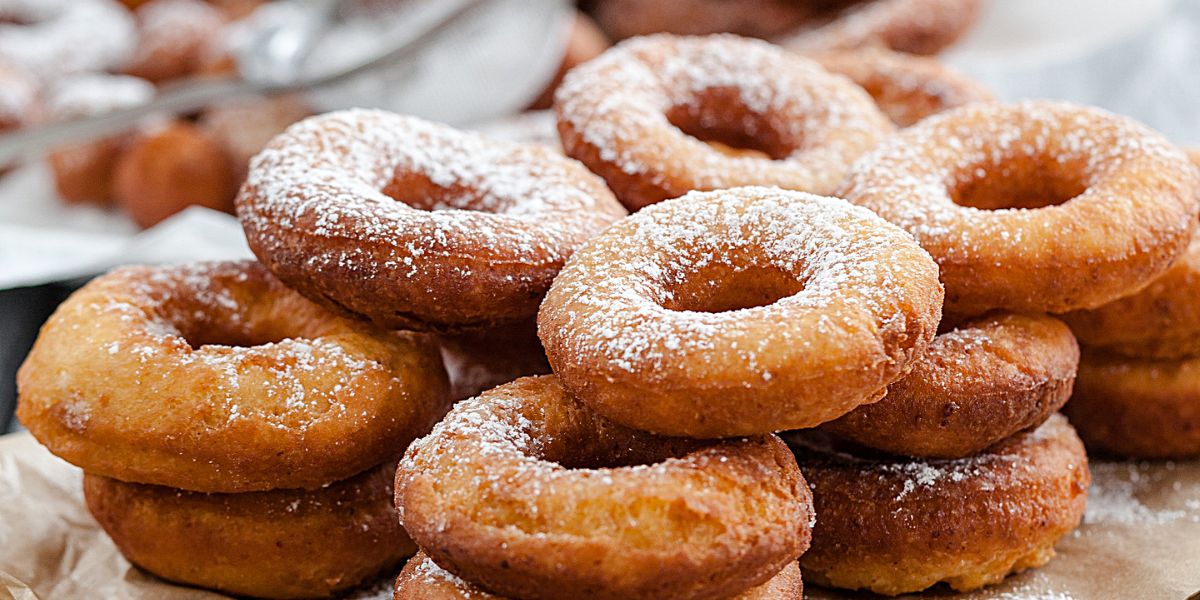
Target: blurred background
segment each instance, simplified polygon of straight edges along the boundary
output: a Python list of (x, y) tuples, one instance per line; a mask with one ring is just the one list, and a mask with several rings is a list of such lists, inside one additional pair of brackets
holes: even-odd
[[(40, 325), (64, 297), (90, 277), (118, 264), (249, 257), (231, 206), (251, 156), (288, 124), (318, 112), (357, 106), (381, 107), (525, 141), (556, 145), (553, 120), (545, 110), (563, 73), (623, 38), (658, 31), (699, 34), (725, 31), (766, 38), (802, 53), (871, 44), (931, 56), (991, 89), (1000, 99), (1059, 98), (1098, 106), (1140, 119), (1182, 145), (1200, 143), (1200, 2), (1189, 0), (815, 0), (593, 0), (577, 3), (551, 0), (0, 0), (0, 433), (13, 428), (14, 375)], [(905, 40), (865, 31), (870, 15), (904, 3), (926, 9), (906, 17), (913, 28), (938, 32)]]

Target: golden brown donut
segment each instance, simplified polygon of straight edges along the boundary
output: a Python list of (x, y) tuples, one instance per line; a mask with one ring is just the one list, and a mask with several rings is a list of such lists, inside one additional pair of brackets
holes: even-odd
[(230, 594), (266, 598), (323, 598), (356, 586), (395, 567), (417, 549), (401, 527), (392, 502), (394, 463), (386, 463), (349, 479), (314, 490), (282, 490), (234, 494), (204, 494), (151, 485), (129, 483), (85, 473), (83, 486), (88, 508), (125, 557), (139, 567), (170, 581), (212, 589)]
[(187, 76), (198, 70), (206, 51), (206, 47), (225, 25), (225, 15), (220, 9), (202, 0), (151, 0), (137, 7), (135, 13), (138, 23), (138, 42), (133, 55), (123, 69), (125, 73), (159, 83)]
[(229, 157), (222, 146), (196, 125), (180, 120), (138, 134), (117, 162), (113, 190), (119, 206), (142, 228), (150, 227), (193, 205), (231, 213), (238, 183)]
[(435, 340), (417, 334), (382, 332), (328, 312), (283, 286), (256, 262), (230, 262), (158, 267), (126, 267), (95, 279), (64, 302), (49, 319), (18, 374), (20, 421), (52, 452), (94, 474), (117, 479), (208, 492), (245, 492), (284, 488), (316, 488), (395, 457), (412, 439), (423, 434), (446, 410), (448, 388)]
[(870, 209), (913, 234), (940, 265), (948, 314), (976, 315), (997, 307), (1022, 312), (1058, 312), (1095, 308), (1140, 289), (1165, 272), (1189, 245), (1200, 204), (1200, 176), (1178, 149), (1160, 135), (1133, 120), (1093, 108), (1052, 101), (1030, 101), (1013, 104), (972, 104), (932, 116), (884, 141), (876, 150), (856, 163), (838, 195)]
[(982, 85), (930, 58), (906, 54), (877, 47), (852, 50), (833, 50), (809, 55), (829, 71), (846, 76), (869, 93), (883, 112), (898, 126), (907, 127), (928, 116), (970, 103), (994, 101), (994, 94)]
[(1200, 358), (1195, 357), (1169, 360), (1141, 359), (1107, 355), (1099, 352), (1085, 352), (1081, 361), (1074, 394), (1064, 410), (1091, 451), (1128, 457), (1152, 459), (1192, 458), (1200, 456)]
[(720, 442), (659, 437), (611, 423), (571, 398), (553, 375), (520, 379), (458, 404), (430, 435), (412, 444), (397, 470), (396, 501), (404, 526), (423, 551), (444, 568), (492, 593), (526, 599), (722, 599), (766, 582), (805, 551), (813, 515), (809, 507), (809, 491), (787, 447), (774, 434)]
[[(133, 138), (133, 133), (121, 133), (96, 140), (55, 148), (48, 156), (57, 193), (63, 199), (69, 202), (84, 202), (108, 204), (113, 200), (114, 177), (117, 164)], [(46, 96), (46, 111), (48, 120), (56, 122), (74, 120), (138, 106), (151, 100), (156, 92), (153, 85), (142, 79), (130, 76), (101, 74), (83, 74), (60, 79), (49, 86)]]
[[(405, 566), (395, 583), (394, 600), (505, 600), (500, 596), (494, 595), (442, 569), (423, 552), (418, 552)], [(793, 561), (765, 583), (733, 596), (730, 600), (801, 600), (803, 596), (803, 585), (798, 561)]]
[(342, 312), (368, 318), (386, 328), (414, 328), (447, 331), (491, 327), (532, 317), (552, 279), (576, 247), (625, 213), (600, 180), (581, 165), (544, 147), (503, 142), (418, 119), (379, 111), (353, 110), (330, 113), (302, 121), (281, 134), (255, 159), (238, 200), (238, 213), (252, 251), (283, 281), (315, 301)]
[(1107, 353), (1137, 358), (1177, 359), (1200, 355), (1200, 226), (1197, 225), (1190, 245), (1181, 258), (1147, 287), (1138, 292), (1092, 310), (1067, 313), (1063, 316), (1082, 344)]
[(537, 336), (535, 319), (485, 330), (438, 336), (443, 359), (451, 382), (451, 398), (455, 400), (465, 399), (476, 395), (483, 391), (525, 376), (549, 374), (551, 370), (541, 343)]
[(935, 458), (958, 458), (972, 455), (1017, 432), (1039, 425), (1069, 400), (1079, 361), (1079, 350), (1074, 337), (1064, 323), (1050, 317), (1000, 313), (972, 320), (936, 337), (911, 372), (889, 386), (882, 401), (860, 407), (823, 427), (828, 431), (857, 443), (895, 454)]
[(567, 42), (562, 61), (553, 79), (534, 102), (530, 105), (529, 109), (549, 109), (552, 105), (555, 92), (567, 72), (576, 66), (594, 58), (611, 46), (610, 42), (594, 21), (582, 12), (577, 11), (568, 32)]
[[(814, 62), (764, 42), (732, 36), (684, 37), (658, 35), (625, 41), (568, 73), (554, 100), (564, 150), (604, 178), (625, 206), (632, 210), (694, 190), (709, 190), (748, 185), (772, 185), (820, 194), (831, 193), (853, 162), (894, 128), (864, 91), (843, 78), (831, 75)], [(705, 140), (761, 152), (756, 156), (732, 156), (706, 144)]]
[(869, 212), (840, 200), (772, 188), (750, 187), (693, 193), (648, 208), (610, 227), (579, 250), (555, 281), (539, 313), (539, 334), (555, 372), (580, 400), (607, 417), (624, 425), (663, 434), (707, 438), (736, 436), (816, 426), (881, 397), (886, 386), (907, 372), (932, 340), (941, 316), (942, 295), (935, 262), (905, 233)]
[(866, 2), (851, 2), (845, 10), (832, 19), (815, 19), (801, 26), (798, 31), (778, 38), (777, 42), (790, 49), (805, 52), (877, 46), (911, 54), (926, 55), (935, 54), (959, 39), (977, 20), (982, 4), (981, 0), (874, 0)]
[(1055, 543), (1078, 525), (1084, 513), (1090, 477), (1083, 445), (1065, 418), (1055, 414), (1036, 430), (1011, 437), (976, 456), (948, 461), (915, 461), (848, 453), (811, 432), (785, 433), (812, 488), (818, 516), (811, 549), (800, 560), (806, 579), (824, 586), (865, 590), (890, 595), (921, 591), (942, 581), (960, 592), (999, 582), (1011, 573), (1044, 564), (1053, 556)]

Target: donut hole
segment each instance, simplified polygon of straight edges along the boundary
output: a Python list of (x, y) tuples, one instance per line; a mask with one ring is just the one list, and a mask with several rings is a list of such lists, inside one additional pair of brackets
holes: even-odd
[(382, 193), (392, 199), (417, 210), (430, 211), (461, 210), (500, 213), (504, 212), (515, 206), (516, 202), (461, 185), (442, 186), (436, 183), (426, 174), (397, 170), (393, 177), (383, 189)]
[(674, 105), (665, 112), (666, 119), (684, 134), (708, 144), (719, 152), (736, 157), (782, 160), (792, 154), (797, 147), (767, 116), (749, 109), (742, 99), (738, 88), (725, 87), (708, 89), (699, 93), (689, 101)]
[(548, 402), (541, 405), (541, 410), (533, 414), (526, 414), (518, 426), (523, 429), (529, 440), (540, 440), (527, 446), (526, 451), (535, 458), (557, 464), (568, 469), (603, 469), (650, 465), (683, 456), (699, 447), (700, 443), (691, 439), (666, 437), (638, 431), (608, 421), (575, 401), (564, 397), (552, 403)]
[(314, 339), (328, 334), (332, 322), (327, 313), (316, 305), (295, 295), (281, 295), (273, 293), (261, 282), (252, 281), (238, 282), (225, 281), (211, 288), (197, 290), (185, 287), (176, 291), (163, 305), (160, 323), (164, 329), (172, 329), (194, 349), (212, 345), (230, 347), (252, 347), (275, 343), (290, 339)]
[(1089, 185), (1082, 175), (1083, 167), (1048, 159), (1010, 157), (1002, 164), (982, 164), (966, 170), (965, 174), (951, 190), (951, 198), (957, 205), (986, 210), (1015, 209), (1036, 209), (1064, 204), (1083, 193)]
[(666, 286), (664, 301), (660, 304), (669, 310), (714, 313), (726, 312), (770, 305), (782, 299), (796, 294), (803, 290), (804, 284), (788, 272), (778, 267), (753, 265), (741, 267), (722, 263), (711, 263)]

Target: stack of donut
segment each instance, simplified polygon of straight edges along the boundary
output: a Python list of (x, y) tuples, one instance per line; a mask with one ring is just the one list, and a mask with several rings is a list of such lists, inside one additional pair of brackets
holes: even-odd
[[(829, 585), (894, 594), (920, 590), (941, 580), (962, 591), (997, 581), (1010, 572), (1045, 563), (1056, 540), (1080, 522), (1089, 481), (1083, 445), (1063, 417), (1053, 414), (1070, 398), (1080, 353), (1067, 325), (1045, 314), (1092, 310), (1130, 296), (1170, 270), (1190, 243), (1200, 197), (1200, 178), (1182, 153), (1162, 137), (1134, 121), (1094, 109), (1037, 100), (1013, 105), (975, 104), (930, 117), (886, 140), (853, 167), (837, 194), (908, 230), (938, 263), (946, 293), (944, 328), (914, 370), (888, 388), (882, 401), (853, 411), (815, 432), (791, 436), (813, 488), (819, 517), (813, 548), (803, 561), (807, 572)], [(1072, 418), (1096, 408), (1072, 406)]]
[(333, 314), (288, 289), (256, 262), (120, 268), (89, 283), (61, 306), (47, 323), (19, 375), (21, 421), (51, 451), (84, 469), (84, 490), (90, 511), (129, 561), (165, 579), (241, 595), (281, 598), (325, 597), (392, 569), (415, 551), (389, 502), (395, 462), (402, 450), (446, 412), (449, 390), (435, 340), (421, 334), (383, 331)]
[[(1074, 395), (1066, 411), (1090, 450), (1123, 457), (1157, 459), (1191, 458), (1200, 456), (1200, 224), (1188, 248), (1175, 264), (1139, 292), (1093, 309), (1072, 312), (1063, 316), (1084, 348)], [(1200, 169), (1200, 151), (1188, 152), (1194, 165)]]
[[(302, 120), (276, 137), (252, 160), (235, 204), (248, 242), (260, 262), (117, 270), (79, 291), (51, 318), (20, 375), (20, 417), (46, 447), (85, 469), (89, 507), (129, 560), (165, 578), (240, 594), (280, 597), (336, 594), (416, 551), (395, 582), (395, 598), (800, 599), (805, 578), (820, 585), (901, 595), (939, 584), (970, 591), (1045, 562), (1082, 517), (1090, 479), (1083, 443), (1059, 411), (1072, 395), (1081, 350), (1061, 314), (1083, 333), (1087, 315), (1117, 303), (1161, 305), (1178, 284), (1200, 208), (1200, 174), (1181, 151), (1139, 123), (1095, 109), (1048, 101), (998, 104), (964, 78), (957, 89), (901, 83), (937, 64), (896, 58), (882, 51), (804, 57), (765, 42), (729, 36), (654, 36), (625, 41), (567, 74), (554, 99), (562, 150), (503, 142), (410, 117), (369, 110), (343, 111)], [(1110, 345), (1159, 357), (1194, 340), (1163, 333)]]

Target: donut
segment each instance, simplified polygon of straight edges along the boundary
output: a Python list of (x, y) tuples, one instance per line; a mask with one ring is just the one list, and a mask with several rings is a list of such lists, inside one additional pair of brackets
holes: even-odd
[(852, 50), (834, 50), (809, 55), (828, 71), (846, 76), (868, 92), (882, 111), (898, 126), (907, 127), (930, 115), (970, 103), (991, 101), (995, 99), (991, 91), (980, 84), (930, 58), (894, 52), (880, 47)]
[(229, 594), (267, 598), (326, 598), (391, 570), (417, 549), (399, 524), (392, 501), (394, 463), (387, 463), (349, 479), (315, 490), (280, 490), (235, 494), (208, 494), (126, 482), (85, 473), (83, 487), (88, 508), (128, 561), (165, 580), (222, 591)]
[(1110, 355), (1088, 351), (1082, 356), (1074, 394), (1064, 410), (1091, 451), (1125, 457), (1151, 459), (1180, 459), (1200, 457), (1200, 357), (1173, 359), (1142, 359)]
[(220, 9), (202, 0), (152, 0), (137, 8), (135, 12), (138, 28), (137, 44), (132, 56), (123, 68), (125, 73), (159, 83), (187, 76), (195, 72), (200, 66), (205, 56), (207, 44), (216, 37), (225, 24), (225, 16)]
[(577, 11), (567, 32), (567, 39), (562, 61), (552, 80), (530, 106), (533, 110), (548, 109), (552, 106), (554, 93), (568, 71), (576, 66), (594, 58), (606, 50), (610, 45), (609, 41), (593, 20), (583, 13)]
[(45, 81), (51, 81), (63, 75), (74, 73), (101, 71), (118, 67), (131, 54), (135, 35), (133, 17), (126, 8), (113, 0), (0, 0), (0, 61), (38, 76)]
[(646, 209), (614, 225), (580, 249), (556, 279), (539, 312), (538, 327), (550, 363), (563, 385), (597, 412), (624, 425), (661, 434), (705, 438), (737, 436), (816, 426), (880, 398), (887, 386), (908, 371), (933, 338), (941, 315), (942, 293), (935, 263), (907, 234), (870, 213), (837, 199), (771, 188), (751, 187), (694, 193)]
[(396, 473), (396, 502), (403, 525), (422, 550), (438, 565), (494, 594), (527, 599), (725, 598), (766, 582), (805, 551), (813, 514), (809, 509), (809, 491), (786, 446), (774, 434), (720, 442), (658, 437), (614, 424), (579, 404), (552, 375), (520, 379), (458, 404), (433, 432), (410, 446)]
[(20, 420), (49, 451), (97, 476), (204, 492), (236, 493), (286, 488), (316, 488), (396, 457), (411, 440), (423, 434), (446, 411), (448, 388), (435, 340), (417, 334), (381, 332), (332, 314), (286, 288), (257, 263), (245, 262), (119, 268), (90, 282), (61, 305), (46, 323), (18, 375)]
[(442, 357), (449, 375), (452, 399), (459, 400), (472, 397), (483, 391), (525, 376), (550, 374), (551, 370), (536, 332), (536, 320), (524, 321), (491, 329), (438, 336), (441, 347)]
[(118, 204), (140, 227), (148, 228), (191, 206), (198, 206), (231, 213), (238, 184), (233, 165), (224, 148), (200, 127), (189, 122), (175, 120), (138, 133), (116, 163), (113, 184), (113, 193)]
[[(114, 177), (117, 163), (133, 139), (133, 133), (121, 133), (96, 140), (55, 148), (47, 157), (59, 197), (71, 203), (88, 202), (102, 204), (109, 204), (114, 198)], [(49, 86), (46, 96), (47, 119), (56, 122), (70, 121), (135, 107), (150, 101), (156, 93), (153, 85), (144, 80), (130, 76), (99, 74), (80, 74), (62, 78)]]
[(867, 2), (851, 2), (849, 7), (831, 19), (816, 19), (802, 25), (799, 30), (776, 39), (783, 46), (793, 50), (804, 52), (877, 46), (911, 54), (930, 55), (937, 53), (960, 38), (977, 21), (982, 4), (981, 0), (874, 0)]
[(1066, 313), (1063, 317), (1083, 344), (1104, 352), (1135, 358), (1177, 359), (1200, 355), (1200, 226), (1196, 226), (1190, 245), (1180, 259), (1148, 286), (1138, 292), (1094, 309)]
[(354, 110), (326, 114), (294, 124), (255, 158), (236, 205), (250, 248), (280, 279), (309, 298), (339, 312), (364, 317), (383, 327), (446, 331), (487, 328), (532, 317), (551, 281), (574, 248), (625, 213), (600, 180), (579, 164), (545, 148), (498, 141), (414, 118), (378, 111)]
[(1177, 359), (1200, 355), (1200, 224), (1194, 230), (1192, 241), (1180, 259), (1148, 286), (1135, 294), (1121, 298), (1092, 310), (1076, 311), (1062, 315), (1082, 344), (1108, 353), (1137, 358)]
[(798, 2), (794, 0), (676, 0), (669, 2), (658, 0), (595, 0), (583, 4), (605, 33), (614, 40), (659, 33), (702, 35), (717, 33), (731, 33), (748, 37), (769, 38), (789, 32), (808, 20), (827, 13), (815, 2)]
[(837, 195), (870, 209), (913, 234), (940, 265), (948, 314), (977, 315), (992, 309), (1056, 313), (1095, 308), (1141, 289), (1169, 268), (1189, 245), (1200, 201), (1200, 176), (1165, 138), (1133, 120), (1093, 108), (1052, 101), (1030, 101), (1013, 104), (972, 104), (932, 116), (884, 141), (874, 152), (857, 162)]
[(917, 461), (852, 453), (810, 432), (789, 432), (784, 436), (793, 449), (812, 488), (818, 518), (811, 548), (802, 558), (801, 567), (807, 580), (829, 588), (863, 589), (888, 596), (919, 591), (943, 581), (956, 591), (967, 591), (998, 582), (1011, 573), (1045, 564), (1054, 554), (1054, 544), (1078, 525), (1084, 513), (1090, 477), (1084, 447), (1065, 418), (1055, 414), (1037, 429), (1011, 437), (976, 456), (946, 461)]
[(294, 96), (280, 96), (271, 98), (260, 98), (226, 103), (206, 108), (199, 120), (199, 127), (223, 147), (230, 159), (236, 178), (239, 182), (245, 179), (251, 159), (275, 137), (289, 126), (311, 115), (314, 111), (303, 100)]
[(1022, 430), (1038, 426), (1070, 399), (1080, 351), (1067, 325), (1051, 317), (1000, 313), (975, 319), (937, 336), (909, 373), (889, 386), (882, 401), (862, 406), (823, 427), (831, 433), (869, 447), (899, 455), (947, 459), (970, 456)]
[[(394, 600), (503, 600), (503, 597), (489, 593), (463, 580), (441, 568), (422, 552), (418, 552), (405, 566), (395, 583)], [(803, 598), (803, 586), (799, 564), (793, 561), (765, 583), (734, 596), (730, 600), (799, 600)]]
[[(769, 185), (821, 194), (831, 193), (854, 160), (871, 148), (893, 128), (864, 91), (843, 78), (830, 75), (813, 62), (764, 42), (731, 36), (687, 37), (657, 35), (625, 41), (567, 74), (555, 97), (555, 109), (565, 152), (604, 178), (623, 204), (632, 210), (694, 190), (709, 190), (748, 185)], [(706, 144), (702, 139), (759, 151), (759, 156), (732, 156)]]

